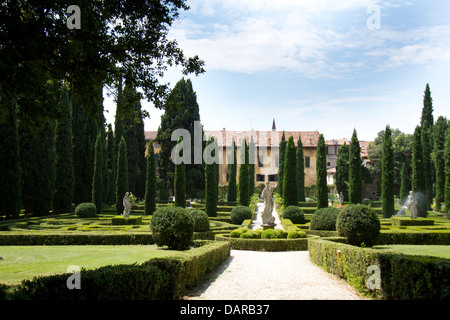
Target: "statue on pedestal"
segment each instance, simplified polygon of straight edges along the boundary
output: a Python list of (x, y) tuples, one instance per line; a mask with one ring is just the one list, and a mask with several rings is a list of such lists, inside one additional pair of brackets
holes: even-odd
[(130, 214), (130, 212), (132, 205), (130, 201), (131, 192), (126, 192), (124, 197), (123, 200), (123, 205), (124, 209), (123, 214), (124, 217), (128, 218)]
[(265, 187), (262, 193), (262, 198), (263, 196), (265, 206), (261, 216), (263, 225), (275, 225), (274, 220), (275, 222), (275, 217), (273, 217), (272, 213), (274, 205), (272, 196), (273, 192), (276, 187), (277, 186), (270, 186), (268, 182), (267, 182)]
[(417, 219), (417, 212), (418, 202), (416, 198), (413, 194), (413, 191), (410, 191), (408, 198), (407, 208), (410, 210), (411, 215), (411, 219)]

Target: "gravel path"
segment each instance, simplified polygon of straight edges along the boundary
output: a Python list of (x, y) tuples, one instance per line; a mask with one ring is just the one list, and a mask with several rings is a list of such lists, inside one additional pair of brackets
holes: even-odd
[(330, 300), (359, 300), (364, 299), (348, 284), (323, 270), (310, 262), (308, 251), (275, 252), (245, 251), (241, 250), (231, 250), (231, 256), (217, 271), (210, 275), (204, 284), (190, 292), (188, 299), (220, 300)]

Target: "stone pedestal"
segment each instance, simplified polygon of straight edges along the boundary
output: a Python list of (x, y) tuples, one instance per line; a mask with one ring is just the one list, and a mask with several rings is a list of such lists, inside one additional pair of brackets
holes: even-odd
[(263, 229), (264, 230), (270, 229), (274, 229), (276, 225), (277, 224), (262, 224), (261, 226)]

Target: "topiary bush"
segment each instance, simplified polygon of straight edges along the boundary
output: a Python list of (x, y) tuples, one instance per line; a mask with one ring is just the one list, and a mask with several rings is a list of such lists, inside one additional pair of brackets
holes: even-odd
[(284, 209), (282, 216), (285, 219), (289, 219), (295, 224), (302, 224), (306, 223), (303, 210), (300, 207), (296, 206), (288, 206), (288, 207)]
[(325, 230), (336, 231), (336, 225), (337, 217), (340, 212), (338, 208), (334, 207), (329, 207), (325, 208), (322, 208), (316, 211), (312, 217), (310, 223), (310, 230)]
[(240, 228), (238, 228), (231, 231), (229, 235), (232, 238), (238, 238), (244, 233), (248, 232), (249, 230), (248, 228), (242, 227)]
[(189, 212), (192, 216), (194, 221), (194, 231), (197, 232), (202, 232), (209, 231), (210, 227), (209, 218), (205, 211), (197, 209), (190, 209)]
[(244, 220), (253, 218), (253, 215), (251, 210), (249, 207), (240, 205), (235, 207), (231, 210), (230, 217), (232, 223), (240, 225)]
[(253, 230), (249, 230), (249, 231), (242, 233), (239, 237), (239, 238), (246, 239), (256, 239), (260, 238), (260, 233), (257, 232)]
[(340, 236), (347, 237), (349, 244), (359, 246), (372, 246), (380, 232), (381, 227), (379, 219), (375, 211), (371, 208), (365, 205), (352, 205), (344, 208), (338, 215), (336, 224), (336, 228)]
[(167, 245), (169, 249), (178, 250), (184, 250), (189, 248), (193, 237), (194, 227), (194, 219), (188, 210), (182, 207), (168, 206), (159, 208), (153, 215), (151, 220), (150, 227), (155, 243), (159, 246)]
[(293, 239), (302, 238), (306, 238), (307, 236), (306, 232), (302, 231), (289, 231), (287, 235), (287, 239)]
[(95, 204), (91, 203), (81, 203), (76, 207), (75, 212), (76, 215), (81, 218), (87, 218), (94, 217), (96, 216), (96, 212), (97, 210)]
[(261, 234), (261, 239), (283, 239), (287, 238), (287, 234), (289, 234), (280, 229), (265, 229)]

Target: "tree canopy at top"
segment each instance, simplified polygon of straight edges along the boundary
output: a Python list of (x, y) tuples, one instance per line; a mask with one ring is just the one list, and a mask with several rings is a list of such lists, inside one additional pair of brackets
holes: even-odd
[[(67, 12), (69, 2), (60, 0), (30, 0), (26, 1), (6, 0), (0, 6), (0, 55), (2, 59), (0, 66), (0, 89), (12, 99), (17, 99), (20, 107), (21, 118), (43, 123), (60, 114), (57, 104), (48, 87), (49, 81), (67, 81), (73, 88), (72, 94), (78, 97), (85, 106), (89, 114), (97, 114), (96, 104), (89, 103), (95, 98), (95, 89), (100, 85), (112, 85), (119, 75), (123, 75), (131, 81), (134, 87), (141, 88), (145, 97), (158, 108), (162, 108), (164, 99), (169, 90), (168, 85), (159, 83), (158, 78), (162, 77), (168, 66), (178, 65), (183, 67), (183, 74), (195, 73), (197, 75), (204, 72), (204, 62), (197, 56), (186, 58), (175, 40), (169, 40), (167, 36), (169, 28), (178, 17), (180, 10), (189, 10), (185, 0), (105, 0), (101, 1), (83, 0), (70, 0), (70, 4), (80, 7), (80, 29), (69, 29), (66, 23), (71, 14)], [(2, 107), (0, 114), (0, 122), (4, 121), (10, 110)]]

